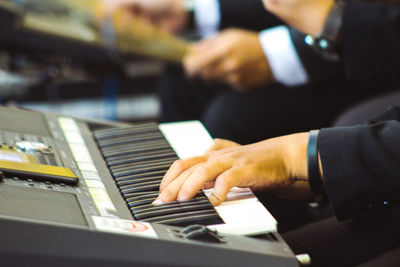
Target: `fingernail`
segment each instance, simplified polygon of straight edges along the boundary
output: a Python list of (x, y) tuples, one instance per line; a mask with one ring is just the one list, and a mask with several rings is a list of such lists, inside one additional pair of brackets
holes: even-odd
[(161, 199), (157, 198), (156, 200), (152, 202), (152, 205), (157, 206), (164, 204), (163, 203)]
[(209, 198), (210, 202), (215, 206), (219, 205), (222, 202), (220, 198), (214, 193), (212, 193)]

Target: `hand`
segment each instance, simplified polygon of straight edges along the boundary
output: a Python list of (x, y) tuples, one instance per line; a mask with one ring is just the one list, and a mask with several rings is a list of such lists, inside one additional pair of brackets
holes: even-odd
[(294, 27), (303, 32), (314, 36), (318, 34), (322, 31), (324, 25), (327, 17), (334, 4), (334, 0), (263, 0), (265, 7), (271, 12), (277, 15), (283, 20)]
[(301, 133), (267, 140), (250, 145), (242, 146), (232, 142), (223, 140), (216, 140), (212, 149), (203, 156), (176, 161), (165, 175), (160, 187), (160, 195), (154, 204), (164, 203), (176, 200), (183, 201), (194, 197), (200, 189), (214, 188), (214, 192), (209, 199), (213, 205), (218, 205), (226, 199), (229, 190), (234, 187), (249, 187), (255, 190), (268, 190), (282, 197), (304, 199), (313, 196), (309, 188), (307, 174), (307, 153), (308, 133)]
[(195, 45), (192, 50), (186, 57), (184, 61), (185, 68), (189, 76), (199, 76), (206, 80), (213, 80), (227, 83), (239, 91), (245, 91), (257, 86), (266, 85), (272, 81), (272, 75), (267, 58), (264, 53), (257, 33), (248, 31), (234, 29), (230, 29), (223, 32), (213, 39), (203, 41)]
[(176, 32), (182, 30), (186, 25), (188, 21), (188, 16), (187, 12), (184, 7), (183, 0), (103, 0), (104, 3), (109, 13), (112, 13), (119, 9), (129, 9), (135, 17), (136, 16), (141, 17), (152, 24), (165, 31), (170, 32)]

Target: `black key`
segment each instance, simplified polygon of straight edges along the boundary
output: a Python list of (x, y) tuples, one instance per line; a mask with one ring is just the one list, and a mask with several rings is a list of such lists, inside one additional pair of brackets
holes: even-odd
[(156, 167), (162, 165), (172, 165), (178, 158), (175, 156), (171, 157), (169, 157), (165, 159), (160, 159), (145, 161), (132, 163), (121, 165), (116, 165), (112, 167), (109, 169), (113, 172), (124, 171), (133, 170), (141, 168), (146, 169), (144, 168)]
[(126, 200), (132, 199), (136, 197), (148, 197), (152, 196), (157, 197), (159, 193), (159, 191), (151, 191), (147, 192), (142, 192), (130, 193), (125, 195)]
[(135, 212), (133, 207), (131, 210), (132, 210), (134, 215), (137, 220), (143, 220), (147, 219), (166, 215), (183, 213), (191, 211), (210, 210), (210, 205), (206, 204), (201, 204), (203, 205), (182, 206), (178, 206), (174, 208), (164, 209), (155, 209), (151, 211), (147, 212)]
[(137, 152), (131, 152), (127, 154), (125, 154), (110, 156), (104, 157), (107, 161), (120, 160), (122, 160), (132, 158), (139, 158), (143, 157), (156, 155), (168, 153), (175, 153), (172, 151), (168, 148), (169, 149), (164, 149), (156, 151)]
[(117, 183), (120, 187), (130, 185), (140, 184), (146, 182), (157, 182), (160, 184), (162, 180), (163, 176), (159, 176), (155, 177), (151, 177), (138, 179), (130, 180), (128, 179), (120, 181), (117, 181)]
[(149, 141), (137, 143), (133, 143), (121, 145), (115, 145), (111, 147), (105, 147), (103, 148), (103, 152), (104, 154), (109, 153), (121, 151), (130, 150), (139, 150), (156, 148), (161, 147), (167, 147), (171, 149), (171, 148), (168, 143), (164, 140), (160, 139), (160, 140), (153, 141)]
[[(140, 206), (132, 206), (132, 210), (136, 216), (141, 215), (147, 216), (146, 218), (163, 215), (172, 214), (176, 214), (188, 211), (205, 210), (214, 210), (214, 208), (208, 200), (209, 199), (197, 199), (196, 201), (190, 202), (179, 202), (172, 205), (156, 205), (158, 206), (150, 205), (148, 207)], [(158, 212), (163, 212), (163, 214), (158, 214)]]
[(157, 153), (157, 151), (168, 149), (171, 150), (171, 149), (168, 144), (163, 144), (159, 143), (158, 145), (140, 146), (121, 146), (113, 147), (112, 149), (102, 150), (104, 157), (112, 157), (112, 156), (128, 154), (133, 153), (140, 153), (148, 151), (153, 151), (151, 152)]
[(151, 205), (155, 200), (157, 197), (157, 196), (155, 197), (151, 197), (143, 198), (139, 200), (133, 201), (135, 202), (129, 201), (127, 201), (128, 206), (131, 208), (139, 206), (154, 206), (152, 205)]
[(219, 216), (216, 212), (215, 210), (208, 210), (204, 211), (193, 211), (177, 214), (168, 215), (155, 217), (144, 220), (147, 222), (156, 223), (161, 223), (173, 225), (178, 225), (178, 226), (189, 223), (192, 224), (195, 222), (200, 221), (204, 221), (205, 219), (208, 221), (213, 221), (220, 222), (222, 221)]
[[(176, 201), (167, 203), (157, 206), (151, 205), (154, 200), (158, 197), (158, 193), (156, 196), (150, 196), (147, 198), (143, 198), (129, 199), (130, 207), (135, 207), (135, 211), (139, 212), (154, 207), (170, 208), (175, 206), (178, 205), (191, 205), (195, 204), (200, 203), (203, 201), (207, 201), (212, 206), (206, 196), (198, 196), (195, 198), (189, 200), (183, 201)], [(151, 197), (152, 201), (150, 202), (146, 202), (150, 200)], [(144, 200), (147, 200), (143, 203), (140, 202)]]
[(112, 175), (117, 178), (120, 177), (126, 176), (139, 174), (147, 172), (163, 171), (165, 172), (170, 168), (171, 164), (163, 164), (165, 165), (153, 166), (145, 168), (137, 168), (119, 171), (112, 171)]
[(224, 224), (224, 222), (220, 217), (218, 214), (203, 214), (205, 215), (200, 215), (192, 217), (183, 218), (171, 219), (157, 221), (156, 223), (165, 224), (169, 225), (174, 226), (184, 227), (196, 224), (201, 225), (209, 225)]
[(130, 130), (122, 131), (118, 133), (106, 134), (102, 135), (98, 134), (95, 136), (96, 140), (97, 140), (100, 142), (122, 137), (143, 135), (157, 133), (158, 135), (159, 131), (158, 130), (150, 129), (145, 129), (138, 131)]
[(149, 180), (151, 181), (146, 181), (141, 183), (128, 185), (120, 186), (120, 189), (121, 191), (131, 189), (131, 188), (147, 186), (152, 185), (158, 186), (160, 185), (160, 181), (159, 180), (155, 181), (153, 181)]
[(111, 138), (117, 136), (135, 134), (140, 134), (148, 132), (156, 131), (157, 133), (159, 130), (157, 124), (153, 123), (152, 124), (142, 125), (136, 125), (132, 127), (115, 128), (100, 130), (98, 130), (94, 132), (94, 136), (98, 139), (102, 139)]
[(151, 185), (137, 186), (126, 189), (119, 190), (124, 194), (138, 192), (155, 191), (159, 189), (159, 184), (149, 184)]
[(116, 175), (116, 180), (119, 181), (127, 180), (131, 180), (143, 178), (156, 177), (157, 175), (157, 177), (161, 176), (162, 177), (165, 175), (166, 171), (164, 170), (160, 171), (158, 171), (150, 172), (146, 173), (146, 172), (141, 173), (132, 175), (119, 176), (117, 177)]
[(146, 124), (138, 124), (131, 126), (127, 127), (111, 128), (99, 130), (95, 130), (94, 134), (96, 138), (103, 138), (110, 137), (123, 134), (136, 133), (136, 132), (140, 133), (150, 131), (159, 131), (158, 127), (156, 123)]
[(108, 152), (113, 150), (116, 148), (131, 148), (144, 147), (155, 146), (166, 145), (170, 144), (163, 138), (158, 139), (160, 140), (151, 140), (140, 142), (133, 142), (126, 145), (121, 145), (123, 144), (117, 145), (112, 146), (114, 147), (104, 147), (103, 149)]
[(137, 143), (144, 142), (152, 140), (164, 140), (164, 137), (159, 133), (148, 133), (150, 134), (145, 134), (137, 136), (129, 136), (117, 138), (113, 138), (105, 140), (98, 141), (99, 146), (103, 148), (103, 147), (107, 147), (125, 144)]
[(169, 152), (165, 153), (156, 155), (151, 155), (138, 158), (129, 158), (118, 160), (113, 160), (107, 161), (108, 166), (113, 166), (131, 163), (146, 161), (150, 160), (161, 159), (166, 157), (170, 157), (175, 155), (175, 153), (173, 152)]

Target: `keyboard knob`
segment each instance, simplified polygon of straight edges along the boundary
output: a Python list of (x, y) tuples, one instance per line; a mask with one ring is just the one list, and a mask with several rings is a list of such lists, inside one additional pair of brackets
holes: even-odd
[(217, 231), (214, 231), (202, 225), (191, 225), (181, 230), (181, 234), (183, 235), (184, 239), (186, 239), (204, 242), (211, 243), (224, 243), (224, 241), (218, 236)]

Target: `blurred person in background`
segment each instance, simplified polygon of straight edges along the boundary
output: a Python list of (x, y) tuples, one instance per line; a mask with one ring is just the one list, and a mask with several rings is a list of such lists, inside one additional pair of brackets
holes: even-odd
[[(224, 200), (229, 189), (236, 186), (250, 187), (255, 190), (263, 190), (285, 198), (309, 199), (318, 195), (325, 195), (334, 212), (335, 217), (312, 223), (282, 235), (295, 253), (307, 253), (311, 255), (312, 266), (398, 266), (400, 262), (400, 214), (399, 199), (400, 181), (399, 175), (400, 157), (400, 108), (392, 108), (364, 125), (353, 116), (353, 126), (330, 128), (279, 137), (244, 146), (225, 140), (216, 140), (212, 148), (203, 156), (177, 161), (166, 174), (160, 188), (160, 195), (154, 204), (189, 199), (201, 188), (215, 188), (210, 199), (215, 206)], [(265, 6), (293, 26), (306, 33), (315, 41), (325, 40), (324, 29), (331, 21), (332, 13), (341, 21), (340, 38), (329, 40), (330, 52), (339, 56), (345, 67), (346, 80), (362, 80), (375, 85), (400, 86), (400, 32), (398, 26), (400, 15), (400, 3), (369, 3), (358, 1), (335, 3), (324, 0), (264, 0)], [(371, 55), (371, 51), (379, 51), (379, 56)], [(398, 104), (399, 98), (393, 97), (392, 102)], [(372, 108), (380, 106), (371, 101)], [(382, 96), (374, 101), (382, 102)]]
[[(262, 0), (200, 0), (194, 1), (172, 0), (115, 0), (112, 8), (129, 8), (135, 15), (140, 16), (164, 30), (175, 33), (193, 26), (200, 32), (203, 39), (193, 44), (191, 50), (184, 60), (184, 67), (173, 65), (168, 66), (159, 84), (159, 92), (162, 107), (161, 122), (191, 120), (201, 120), (213, 137), (229, 139), (244, 144), (251, 143), (271, 137), (311, 128), (329, 125), (341, 110), (360, 100), (377, 93), (375, 88), (366, 84), (349, 84), (345, 82), (343, 65), (338, 61), (327, 59), (316, 52), (304, 42), (305, 35), (291, 27), (287, 26), (272, 14), (263, 11)], [(311, 20), (316, 14), (310, 14)], [(381, 92), (386, 89), (382, 86)]]

